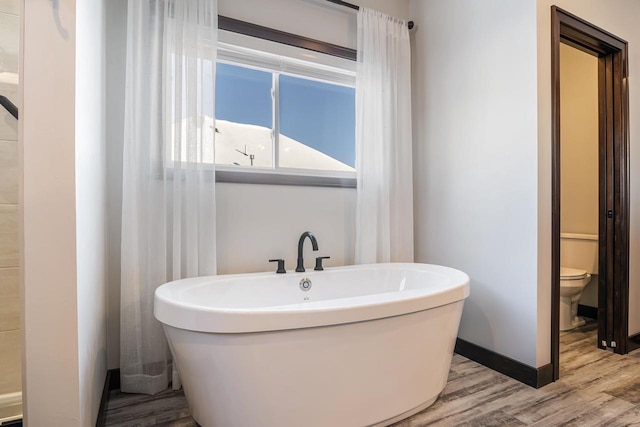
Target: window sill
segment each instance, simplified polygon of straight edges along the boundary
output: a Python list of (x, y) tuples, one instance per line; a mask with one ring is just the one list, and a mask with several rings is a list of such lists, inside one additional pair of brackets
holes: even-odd
[(284, 185), (341, 188), (357, 188), (357, 181), (354, 173), (342, 174), (324, 174), (320, 173), (316, 174), (307, 171), (292, 173), (271, 171), (231, 170), (217, 167), (215, 172), (216, 176), (216, 182), (227, 183), (257, 184), (264, 185)]

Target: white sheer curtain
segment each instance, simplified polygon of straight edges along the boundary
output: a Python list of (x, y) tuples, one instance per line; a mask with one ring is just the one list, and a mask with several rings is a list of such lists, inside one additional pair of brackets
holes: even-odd
[(217, 0), (129, 0), (128, 18), (123, 173), (122, 245), (121, 250), (121, 387), (124, 392), (154, 394), (166, 388), (172, 375), (170, 354), (161, 325), (153, 316), (153, 298), (155, 289), (163, 283), (180, 278), (216, 274), (215, 229), (215, 184), (213, 164), (214, 131), (212, 118), (214, 114), (214, 85), (217, 31)]
[(410, 45), (407, 22), (376, 11), (361, 7), (358, 13), (356, 100), (356, 154), (357, 188), (355, 263), (396, 262), (413, 262), (413, 206), (412, 167)]

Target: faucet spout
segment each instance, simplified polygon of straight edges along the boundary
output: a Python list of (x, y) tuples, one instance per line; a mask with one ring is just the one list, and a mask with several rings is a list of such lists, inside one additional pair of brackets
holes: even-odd
[(314, 235), (310, 231), (305, 231), (300, 237), (298, 244), (298, 252), (296, 272), (305, 272), (303, 257), (303, 248), (305, 240), (308, 237), (311, 241), (313, 251), (318, 251), (318, 246), (317, 241)]

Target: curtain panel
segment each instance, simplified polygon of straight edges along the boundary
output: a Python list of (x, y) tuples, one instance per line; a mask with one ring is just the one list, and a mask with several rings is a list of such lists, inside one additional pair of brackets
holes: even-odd
[(121, 248), (121, 347), (120, 357), (121, 387), (123, 392), (154, 394), (166, 389), (172, 376), (171, 356), (161, 325), (153, 315), (154, 292), (158, 286), (171, 280), (216, 274), (215, 220), (215, 172), (212, 162), (215, 132), (211, 125), (214, 114), (214, 92), (217, 31), (217, 0), (129, 0), (128, 12), (123, 169), (122, 243)]
[(355, 262), (359, 264), (382, 262), (414, 262), (413, 227), (412, 145), (411, 124), (411, 66), (409, 33), (406, 21), (394, 18), (377, 11), (361, 7), (357, 17), (356, 138), (357, 193)]

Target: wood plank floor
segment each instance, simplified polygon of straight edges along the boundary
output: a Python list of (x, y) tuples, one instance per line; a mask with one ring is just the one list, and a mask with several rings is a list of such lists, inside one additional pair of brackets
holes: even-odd
[[(458, 355), (454, 356), (447, 386), (433, 405), (421, 412), (394, 425), (394, 427), (449, 426), (625, 426), (640, 425), (640, 350), (623, 356), (596, 349), (596, 323), (592, 322), (576, 330), (561, 334), (561, 380), (537, 390)], [(111, 427), (156, 426), (187, 427), (198, 426), (191, 417), (183, 392), (167, 391), (155, 396), (130, 395), (114, 391), (111, 395), (106, 416), (106, 425)]]

